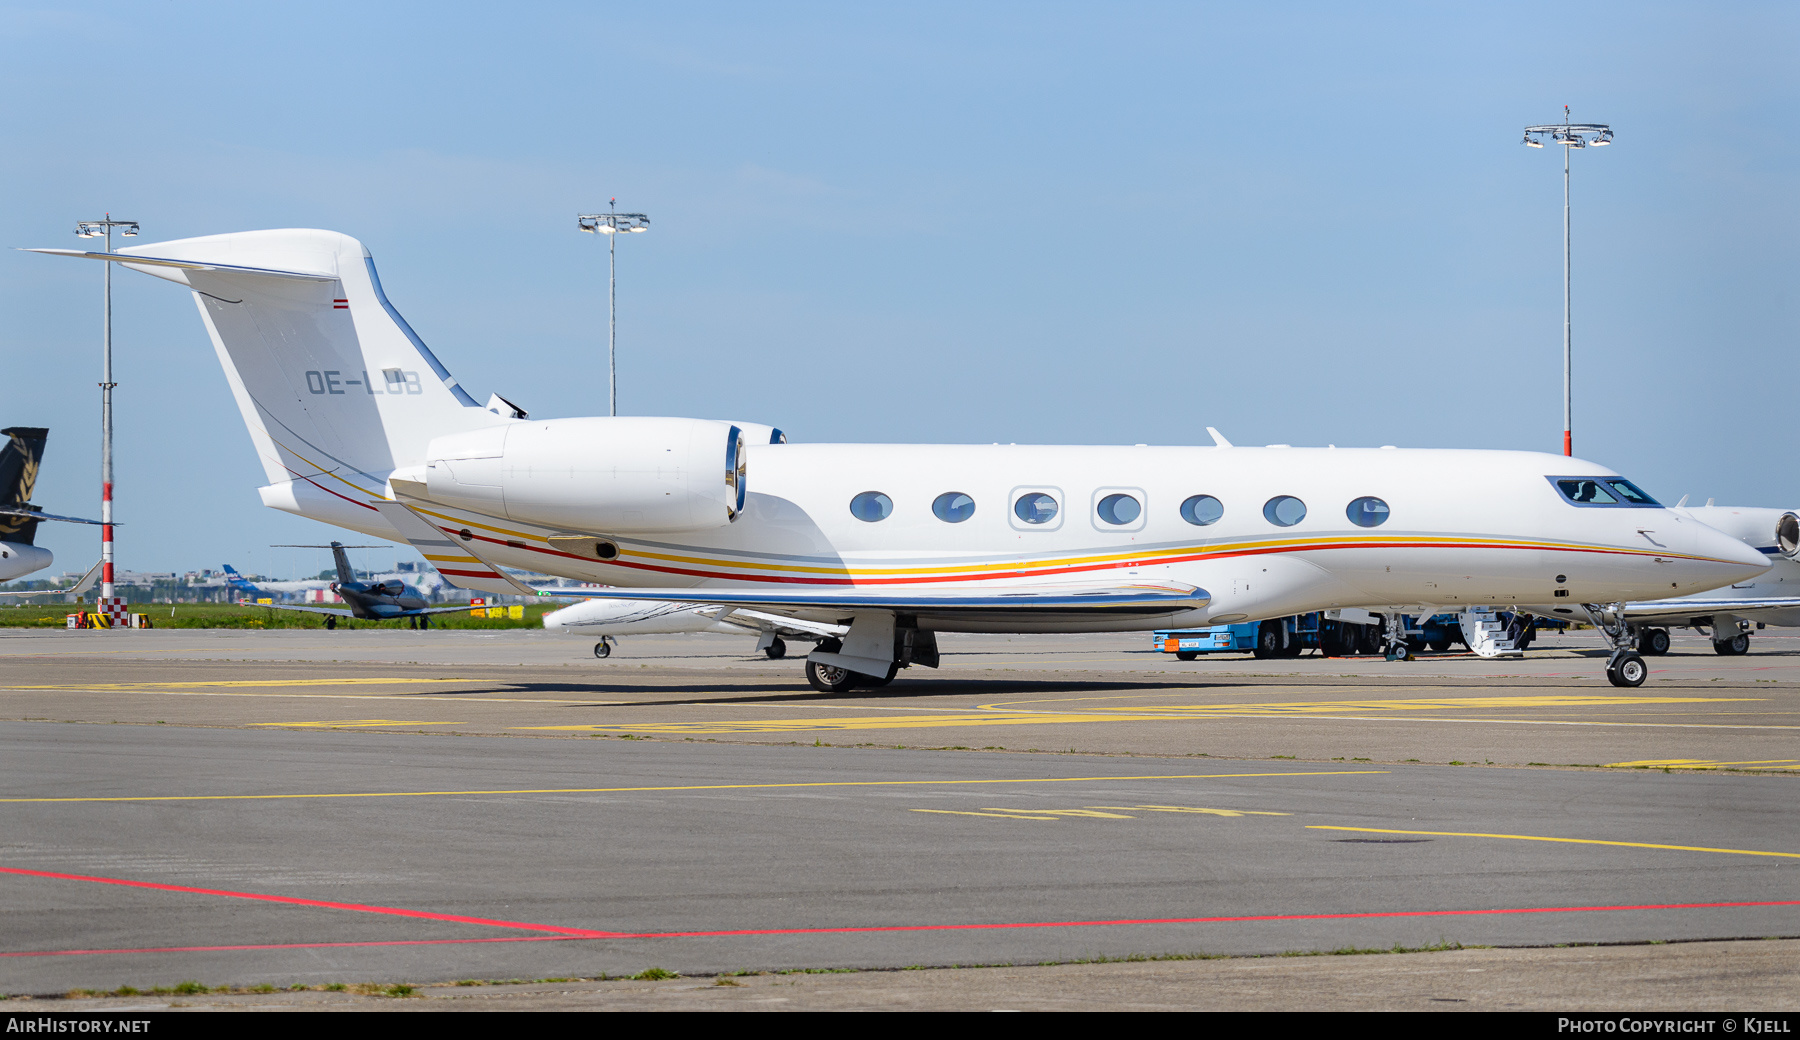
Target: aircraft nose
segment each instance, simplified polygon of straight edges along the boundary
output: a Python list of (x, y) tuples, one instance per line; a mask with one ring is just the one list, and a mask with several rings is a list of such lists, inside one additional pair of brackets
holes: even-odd
[(561, 631), (566, 628), (567, 616), (572, 607), (564, 607), (545, 613), (542, 617), (542, 622), (544, 629), (552, 631)]
[(1730, 535), (1706, 525), (1695, 522), (1690, 552), (1710, 564), (1707, 575), (1708, 579), (1716, 578), (1721, 585), (1743, 581), (1761, 574), (1772, 566), (1772, 561), (1759, 550)]

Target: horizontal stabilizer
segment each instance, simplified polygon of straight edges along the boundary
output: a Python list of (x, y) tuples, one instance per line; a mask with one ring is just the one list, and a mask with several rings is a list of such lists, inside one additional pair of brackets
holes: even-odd
[(163, 267), (190, 270), (253, 275), (327, 282), (337, 280), (337, 275), (323, 272), (283, 270), (222, 263), (182, 260), (113, 253), (53, 248), (28, 248), (21, 251), (125, 263), (134, 266)]
[[(0, 507), (0, 515), (21, 517), (32, 520), (47, 520), (68, 522), (93, 525), (102, 525), (103, 521), (64, 516), (13, 507)], [(124, 526), (120, 522), (114, 521), (112, 526)]]

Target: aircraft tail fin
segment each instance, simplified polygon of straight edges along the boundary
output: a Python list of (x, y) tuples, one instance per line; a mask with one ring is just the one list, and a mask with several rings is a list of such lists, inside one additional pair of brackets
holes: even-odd
[[(29, 505), (41, 462), (48, 431), (44, 428), (12, 427), (0, 431), (8, 439), (0, 449), (0, 505), (21, 509), (35, 509)], [(0, 539), (18, 544), (33, 544), (39, 521), (16, 515), (0, 515)]]
[(228, 584), (239, 592), (250, 593), (259, 593), (263, 590), (249, 581), (229, 564), (223, 564), (223, 569), (227, 577)]
[(482, 408), (460, 385), (388, 301), (368, 251), (351, 237), (323, 230), (287, 229), (246, 232), (139, 245), (112, 254), (64, 250), (41, 251), (113, 262), (190, 288), (272, 486), (310, 480), (326, 491), (359, 500), (384, 494), (385, 475), (398, 467), (422, 463), (431, 438), (517, 420)]
[(344, 547), (341, 543), (334, 540), (331, 544), (334, 560), (340, 583), (352, 583), (356, 581), (355, 572), (351, 565)]

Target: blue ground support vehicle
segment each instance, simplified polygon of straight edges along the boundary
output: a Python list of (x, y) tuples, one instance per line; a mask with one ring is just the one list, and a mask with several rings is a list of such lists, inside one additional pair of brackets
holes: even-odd
[[(1153, 632), (1153, 649), (1176, 654), (1180, 660), (1193, 660), (1202, 654), (1248, 652), (1259, 658), (1294, 657), (1309, 649), (1318, 650), (1326, 657), (1384, 653), (1381, 616), (1362, 612), (1338, 611), (1334, 610), (1266, 620), (1179, 630), (1160, 630)], [(1429, 649), (1441, 653), (1456, 647), (1466, 648), (1458, 614), (1442, 612), (1419, 620), (1410, 615), (1400, 615), (1407, 645), (1414, 651)], [(1520, 650), (1529, 645), (1539, 627), (1556, 626), (1556, 622), (1540, 619), (1528, 622), (1521, 618), (1524, 628), (1518, 633)]]
[(1339, 611), (1311, 613), (1269, 620), (1180, 630), (1159, 630), (1153, 633), (1153, 649), (1175, 653), (1180, 660), (1193, 660), (1203, 653), (1249, 652), (1258, 658), (1294, 657), (1308, 649), (1318, 650), (1328, 656), (1381, 652), (1379, 624), (1364, 624), (1342, 619)]

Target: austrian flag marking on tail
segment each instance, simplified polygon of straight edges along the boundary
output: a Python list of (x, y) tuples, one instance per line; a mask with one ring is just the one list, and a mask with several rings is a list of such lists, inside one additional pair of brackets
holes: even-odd
[(338, 298), (333, 300), (334, 309), (348, 309), (348, 302), (347, 298)]

